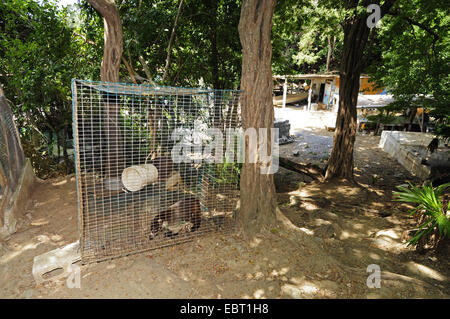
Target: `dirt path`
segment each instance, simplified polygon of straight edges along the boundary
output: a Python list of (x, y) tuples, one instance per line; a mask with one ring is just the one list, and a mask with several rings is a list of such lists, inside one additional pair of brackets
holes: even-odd
[[(31, 273), (34, 256), (77, 240), (77, 208), (74, 176), (44, 181), (37, 186), (25, 218), (18, 233), (0, 244), (0, 298), (9, 298), (240, 298), (448, 298), (450, 293), (449, 276), (449, 256), (419, 255), (405, 246), (402, 234), (413, 225), (404, 206), (390, 200), (393, 187), (413, 178), (398, 164), (377, 148), (379, 137), (358, 136), (356, 142), (355, 162), (357, 180), (366, 190), (347, 185), (304, 183), (309, 180), (303, 176), (281, 169), (276, 178), (280, 209), (297, 228), (301, 240), (294, 240), (278, 229), (270, 229), (256, 238), (244, 238), (238, 233), (230, 235), (214, 233), (181, 245), (159, 249), (99, 263), (81, 266), (81, 289), (68, 289), (64, 280), (36, 286)], [(302, 148), (300, 157), (291, 156), (294, 144), (281, 146), (281, 153), (294, 159), (311, 160), (323, 165), (327, 152), (326, 147), (312, 151)], [(367, 266), (371, 264), (379, 265), (382, 272), (380, 289), (367, 288)], [(332, 133), (322, 131), (317, 133), (326, 142)]]

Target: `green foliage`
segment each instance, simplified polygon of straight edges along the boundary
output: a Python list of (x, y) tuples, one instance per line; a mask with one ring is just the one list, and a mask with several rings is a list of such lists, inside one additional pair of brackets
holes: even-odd
[(392, 14), (385, 17), (377, 35), (377, 45), (373, 47), (378, 57), (368, 70), (374, 80), (379, 84), (387, 87), (388, 91), (394, 95), (396, 102), (390, 107), (394, 110), (403, 110), (410, 107), (424, 107), (430, 111), (430, 116), (434, 118), (438, 134), (448, 138), (450, 134), (449, 120), (450, 106), (450, 39), (449, 35), (450, 25), (450, 9), (447, 1), (437, 0), (414, 0), (410, 1), (397, 1), (397, 6), (392, 10)]
[(214, 174), (215, 182), (219, 184), (228, 184), (239, 185), (241, 169), (242, 169), (242, 164), (240, 163), (230, 163), (225, 161), (224, 163), (217, 164), (215, 167), (215, 172)]
[[(103, 48), (103, 18), (85, 0), (74, 6), (58, 9), (54, 0), (2, 0), (0, 6), (0, 81), (15, 113), (21, 136), (29, 140), (39, 156), (49, 156), (55, 142), (60, 149), (67, 144), (65, 140), (71, 138), (71, 95), (70, 80), (74, 78), (99, 79)], [(145, 65), (149, 68), (151, 80), (165, 85), (223, 88), (238, 88), (240, 84), (241, 62), (241, 47), (238, 31), (242, 0), (214, 0), (184, 1), (171, 51), (171, 60), (166, 79), (161, 81), (166, 62), (168, 45), (180, 0), (116, 1), (121, 16), (124, 39), (123, 56), (141, 82), (146, 78)], [(450, 41), (449, 37), (450, 11), (446, 0), (397, 0), (392, 13), (383, 18), (381, 28), (372, 30), (368, 47), (372, 64), (368, 70), (379, 85), (386, 86), (398, 101), (388, 107), (386, 111), (401, 111), (408, 107), (426, 107), (436, 122), (437, 134), (450, 138)], [(273, 18), (272, 43), (273, 50), (272, 61), (273, 72), (277, 74), (324, 72), (329, 48), (329, 40), (333, 44), (330, 70), (339, 70), (342, 47), (344, 20), (356, 14), (367, 14), (364, 5), (368, 1), (320, 0), (278, 0)], [(122, 62), (120, 76), (125, 81), (131, 81), (129, 72)], [(170, 127), (178, 111), (171, 110), (164, 119)], [(381, 115), (380, 123), (392, 123), (392, 117)], [(133, 119), (125, 117), (128, 125), (133, 128)], [(138, 136), (146, 132), (135, 131)], [(386, 1), (373, 1), (382, 4)]]
[(406, 122), (404, 121), (406, 120), (402, 117), (392, 115), (388, 115), (382, 113), (375, 115), (371, 115), (367, 116), (367, 118), (370, 122), (374, 122), (379, 123), (377, 122), (384, 124), (398, 124)]
[(400, 191), (394, 192), (397, 201), (416, 204), (417, 206), (411, 211), (411, 215), (421, 215), (422, 219), (422, 223), (418, 227), (418, 232), (408, 241), (408, 245), (417, 245), (420, 239), (433, 233), (437, 229), (441, 237), (450, 237), (450, 218), (446, 211), (448, 207), (445, 207), (441, 198), (446, 189), (450, 187), (450, 183), (444, 184), (433, 188), (433, 185), (424, 185), (421, 187), (417, 187), (409, 183), (409, 187), (397, 186)]
[[(237, 88), (240, 83), (241, 61), (241, 49), (238, 31), (240, 12), (241, 0), (220, 0), (184, 1), (179, 18), (178, 25), (171, 51), (171, 56), (167, 79), (162, 83), (163, 72), (166, 62), (168, 45), (178, 8), (179, 0), (149, 1), (132, 0), (118, 3), (119, 10), (123, 26), (124, 42), (124, 58), (129, 61), (137, 74), (144, 78), (146, 77), (139, 57), (141, 56), (149, 67), (153, 82), (174, 86), (185, 86), (196, 87), (200, 85), (212, 87), (216, 89), (230, 88)], [(94, 10), (85, 5), (82, 10), (88, 12), (85, 24), (89, 21), (89, 16), (96, 15)], [(123, 67), (122, 75), (128, 77), (128, 71)]]
[[(73, 13), (68, 8), (60, 10), (51, 1), (27, 1), (3, 0), (0, 6), (0, 75), (0, 81), (3, 85), (6, 97), (10, 100), (12, 109), (15, 114), (21, 137), (33, 141), (34, 146), (28, 150), (37, 150), (32, 156), (48, 157), (48, 161), (43, 158), (41, 162), (53, 162), (58, 165), (59, 157), (53, 159), (53, 154), (48, 152), (41, 152), (42, 148), (49, 149), (56, 139), (58, 146), (58, 150), (62, 149), (65, 154), (67, 146), (66, 140), (70, 138), (72, 118), (71, 87), (70, 83), (72, 78), (84, 77), (88, 78), (94, 73), (98, 73), (99, 65), (92, 61), (93, 56), (91, 46), (87, 45), (84, 39), (77, 35), (82, 31), (73, 24)], [(69, 157), (65, 156), (66, 166), (69, 167)]]
[(272, 41), (273, 49), (273, 72), (276, 74), (288, 74), (322, 72), (325, 71), (325, 67), (328, 51), (328, 40), (330, 40), (332, 48), (332, 52), (331, 69), (337, 69), (339, 64), (340, 51), (342, 47), (343, 31), (339, 24), (342, 19), (339, 8), (328, 4), (324, 5), (321, 1), (317, 2), (308, 0), (298, 1), (286, 0), (278, 2), (274, 16), (273, 37)]

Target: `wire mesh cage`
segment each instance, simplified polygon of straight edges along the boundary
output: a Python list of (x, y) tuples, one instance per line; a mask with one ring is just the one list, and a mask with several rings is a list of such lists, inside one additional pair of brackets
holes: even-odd
[(14, 192), (17, 188), (22, 171), (25, 164), (25, 159), (21, 145), (18, 132), (14, 122), (14, 117), (11, 109), (0, 87), (0, 212), (2, 209), (3, 203), (5, 203), (8, 195)]
[(240, 164), (225, 159), (224, 150), (230, 145), (238, 153), (239, 143), (234, 144), (234, 135), (228, 133), (241, 127), (241, 91), (227, 90), (194, 89), (74, 80), (72, 84), (77, 183), (79, 210), (79, 227), (82, 262), (87, 263), (184, 242), (203, 234), (213, 231), (229, 232), (233, 230), (235, 218), (235, 209), (239, 194), (239, 178)]

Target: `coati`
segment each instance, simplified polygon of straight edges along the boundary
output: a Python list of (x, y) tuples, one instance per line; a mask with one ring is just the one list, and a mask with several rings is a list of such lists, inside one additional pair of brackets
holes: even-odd
[(191, 196), (181, 200), (174, 204), (164, 211), (155, 216), (152, 221), (150, 227), (150, 240), (161, 234), (165, 237), (173, 237), (182, 232), (194, 232), (200, 227), (201, 221), (201, 210), (199, 200)]

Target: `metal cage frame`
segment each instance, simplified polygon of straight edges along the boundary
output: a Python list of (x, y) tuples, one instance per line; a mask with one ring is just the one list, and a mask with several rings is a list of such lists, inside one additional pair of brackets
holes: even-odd
[[(205, 155), (205, 148), (214, 140), (204, 129), (214, 128), (227, 139), (226, 129), (241, 129), (241, 91), (169, 87), (79, 80), (73, 79), (72, 84), (73, 110), (73, 125), (78, 205), (78, 220), (82, 261), (86, 263), (113, 258), (188, 241), (203, 234), (218, 230), (226, 232), (233, 231), (235, 223), (235, 210), (239, 195), (239, 164), (214, 160), (219, 148), (212, 150), (212, 158)], [(188, 148), (195, 151), (188, 153), (181, 161), (173, 156), (175, 147)], [(196, 141), (200, 135), (200, 142)]]

